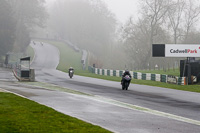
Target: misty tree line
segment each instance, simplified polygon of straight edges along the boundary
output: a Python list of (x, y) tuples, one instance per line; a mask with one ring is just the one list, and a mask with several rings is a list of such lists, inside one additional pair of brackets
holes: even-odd
[(129, 62), (127, 62), (129, 68), (143, 69), (154, 68), (156, 64), (161, 67), (173, 66), (175, 62), (179, 62), (180, 58), (152, 58), (152, 44), (199, 44), (200, 40), (200, 31), (198, 21), (199, 23), (200, 11), (200, 2), (196, 0), (142, 0), (140, 4), (140, 16), (136, 22), (131, 16), (127, 22), (121, 29), (121, 41), (126, 48), (126, 52), (130, 55)]
[(30, 42), (30, 34), (33, 30), (35, 26), (39, 26), (42, 27), (46, 18), (47, 18), (47, 14), (44, 7), (44, 0), (0, 0), (0, 57), (4, 56), (7, 52), (11, 51), (18, 52), (24, 52)]
[(82, 49), (85, 49), (89, 51), (94, 54), (96, 58), (93, 62), (99, 65), (103, 63), (99, 59), (105, 58), (105, 53), (106, 55), (109, 51), (109, 45), (113, 43), (114, 34), (115, 34), (116, 25), (116, 21), (114, 16), (108, 9), (105, 4), (100, 0), (57, 0), (50, 9), (50, 19), (49, 26), (52, 30), (53, 28), (55, 38), (64, 39), (69, 41), (73, 43)]

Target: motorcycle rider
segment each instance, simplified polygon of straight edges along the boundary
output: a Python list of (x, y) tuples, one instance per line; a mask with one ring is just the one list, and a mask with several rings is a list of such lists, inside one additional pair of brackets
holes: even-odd
[(69, 77), (70, 75), (70, 71), (73, 71), (74, 74), (74, 68), (72, 67), (70, 67), (68, 71)]
[[(122, 76), (121, 84), (123, 84), (124, 78), (127, 74), (131, 79), (132, 77), (129, 71), (127, 70), (126, 69)], [(130, 79), (129, 83), (129, 85), (131, 81)]]

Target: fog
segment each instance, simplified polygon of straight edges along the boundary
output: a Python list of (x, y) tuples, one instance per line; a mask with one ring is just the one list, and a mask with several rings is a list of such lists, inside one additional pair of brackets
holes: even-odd
[(101, 0), (104, 1), (106, 5), (107, 5), (109, 10), (115, 14), (116, 18), (119, 23), (124, 23), (122, 24), (126, 23), (126, 22), (131, 15), (134, 19), (137, 19), (138, 18), (138, 14), (139, 0)]
[(0, 3), (0, 47), (1, 45), (0, 54), (0, 60), (3, 60), (3, 56), (7, 53), (9, 52), (20, 53), (25, 53), (25, 51), (29, 45), (31, 38), (30, 39), (30, 34), (36, 26), (37, 27), (44, 27), (44, 23), (47, 17), (47, 13), (43, 5), (44, 5), (44, 1), (40, 1), (34, 0), (30, 1), (24, 0), (1, 0)]
[[(125, 10), (128, 1), (123, 1), (124, 3), (121, 8), (119, 5), (119, 11), (117, 11), (116, 4), (112, 6), (108, 1), (102, 0), (47, 0), (45, 4), (42, 0), (33, 0), (32, 2), (28, 2), (25, 0), (2, 0), (0, 4), (1, 6), (0, 28), (3, 29), (5, 22), (10, 30), (15, 32), (8, 32), (11, 42), (9, 42), (10, 46), (6, 45), (8, 40), (2, 40), (1, 47), (2, 47), (1, 54), (2, 55), (9, 51), (23, 51), (29, 43), (32, 38), (42, 38), (54, 40), (65, 40), (75, 45), (81, 49), (87, 50), (90, 54), (92, 59), (89, 63), (90, 65), (95, 64), (100, 68), (125, 69), (135, 70), (140, 69), (154, 69), (156, 64), (161, 69), (171, 68), (177, 66), (178, 58), (152, 58), (152, 44), (192, 44), (200, 42), (199, 36), (200, 34), (199, 24), (200, 6), (200, 1), (196, 0), (144, 0), (136, 1), (132, 6), (135, 10), (130, 10), (125, 13), (121, 13), (119, 12)], [(7, 11), (3, 8), (12, 9)], [(130, 9), (130, 3), (127, 9)], [(15, 12), (14, 16), (12, 16), (13, 12)], [(0, 38), (4, 38), (1, 35)]]
[[(107, 5), (103, 2), (99, 0), (98, 1), (80, 0), (69, 0), (67, 1), (61, 0), (55, 2), (49, 8), (49, 12), (50, 16), (48, 28), (48, 36), (55, 39), (60, 39), (69, 41), (75, 45), (82, 49), (88, 50), (92, 56), (92, 62), (88, 62), (91, 64), (96, 64), (97, 67), (111, 67), (110, 62), (112, 62), (113, 57), (117, 55), (114, 53), (111, 54), (110, 51), (119, 50), (114, 47), (117, 42), (116, 30), (117, 28), (117, 21), (115, 15), (110, 11), (108, 9)], [(117, 60), (111, 64), (113, 65), (113, 63), (117, 62)]]

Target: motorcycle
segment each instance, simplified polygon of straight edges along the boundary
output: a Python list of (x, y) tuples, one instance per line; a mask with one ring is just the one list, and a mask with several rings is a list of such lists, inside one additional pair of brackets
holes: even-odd
[(131, 80), (131, 77), (129, 75), (125, 75), (127, 76), (123, 77), (122, 88), (122, 90), (128, 90), (129, 85)]
[(74, 73), (73, 70), (70, 70), (69, 73), (69, 77), (72, 78)]

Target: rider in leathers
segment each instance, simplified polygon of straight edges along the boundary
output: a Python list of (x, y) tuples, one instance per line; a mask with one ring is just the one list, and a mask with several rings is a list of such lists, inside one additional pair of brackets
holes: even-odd
[[(123, 84), (124, 78), (126, 75), (129, 75), (131, 79), (132, 77), (129, 71), (127, 70), (123, 73), (122, 77), (121, 84)], [(131, 81), (130, 79), (129, 83), (129, 85)]]
[(69, 77), (70, 75), (70, 74), (71, 69), (74, 73), (74, 68), (72, 67), (70, 67), (68, 71)]

